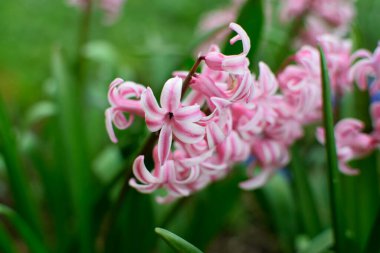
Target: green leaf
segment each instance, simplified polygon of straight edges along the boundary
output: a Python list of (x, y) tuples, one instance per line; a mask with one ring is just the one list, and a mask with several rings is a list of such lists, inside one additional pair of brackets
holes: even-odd
[(285, 177), (277, 172), (271, 179), (262, 189), (255, 191), (256, 196), (259, 198), (266, 209), (267, 212), (275, 231), (279, 238), (284, 252), (294, 252), (294, 248), (295, 238), (297, 234), (295, 202), (292, 195), (290, 186)]
[(194, 246), (180, 237), (169, 231), (161, 228), (156, 228), (155, 231), (167, 244), (177, 252), (180, 253), (203, 253), (199, 249)]
[(331, 88), (327, 65), (325, 56), (321, 47), (319, 47), (321, 63), (321, 72), (323, 104), (323, 115), (325, 132), (328, 172), (329, 189), (330, 201), (330, 205), (335, 244), (337, 252), (342, 252), (345, 235), (343, 220), (344, 214), (342, 203), (341, 183), (338, 166), (338, 160), (337, 156), (334, 132), (334, 123), (332, 107), (332, 101)]
[(117, 215), (117, 216), (109, 229), (109, 233), (106, 239), (105, 252), (114, 253), (134, 252), (145, 253), (150, 253), (155, 245), (156, 237), (153, 231), (155, 224), (151, 196), (146, 194), (142, 194), (133, 189), (127, 192), (123, 203), (118, 212), (113, 215)]
[(309, 243), (304, 249), (300, 250), (300, 253), (321, 253), (325, 252), (334, 245), (333, 233), (331, 229), (327, 229), (312, 239)]
[(8, 207), (4, 205), (0, 204), (0, 215), (5, 217), (12, 224), (15, 229), (25, 241), (29, 248), (31, 253), (48, 253), (48, 251), (40, 239), (36, 234), (30, 227), (18, 214)]
[(0, 223), (0, 248), (1, 252), (8, 253), (16, 253), (16, 251), (14, 247), (14, 244), (11, 238), (8, 234), (3, 225), (3, 224)]
[(380, 251), (380, 242), (379, 238), (380, 230), (380, 206), (376, 209), (378, 209), (376, 218), (372, 225), (372, 228), (368, 239), (367, 244), (365, 248), (364, 253), (379, 253)]
[[(259, 47), (262, 36), (264, 25), (263, 2), (262, 0), (248, 0), (241, 9), (241, 11), (237, 19), (236, 23), (240, 25), (247, 33), (250, 38), (251, 42), (251, 48), (247, 56), (250, 61), (253, 62), (254, 57)], [(241, 52), (241, 48), (240, 50), (239, 47), (227, 43), (224, 52), (227, 54), (237, 54)]]
[(297, 206), (299, 211), (299, 215), (305, 232), (310, 236), (315, 236), (320, 232), (321, 228), (320, 219), (318, 214), (314, 196), (310, 185), (306, 166), (304, 166), (300, 152), (301, 146), (296, 142), (291, 148), (291, 155), (292, 159), (290, 164), (292, 175), (292, 180), (294, 187), (294, 192)]
[(95, 189), (91, 185), (92, 173), (91, 175), (90, 163), (87, 152), (86, 140), (84, 132), (82, 112), (83, 108), (81, 97), (80, 87), (72, 80), (68, 74), (60, 51), (56, 50), (53, 55), (52, 64), (53, 77), (57, 84), (58, 89), (57, 96), (58, 107), (57, 109), (59, 125), (59, 133), (56, 137), (61, 138), (63, 144), (62, 149), (64, 160), (66, 167), (68, 179), (70, 187), (70, 192), (73, 203), (76, 225), (79, 234), (78, 238), (80, 243), (79, 252), (93, 252), (92, 247), (93, 245), (91, 215), (92, 196), (88, 195)]
[(11, 123), (9, 119), (1, 96), (0, 97), (0, 151), (2, 152), (6, 166), (10, 187), (15, 204), (15, 208), (34, 230), (37, 234), (42, 235), (40, 221), (38, 217), (37, 207), (35, 201), (31, 198), (28, 176), (22, 165), (22, 159), (16, 140), (14, 131), (13, 131)]

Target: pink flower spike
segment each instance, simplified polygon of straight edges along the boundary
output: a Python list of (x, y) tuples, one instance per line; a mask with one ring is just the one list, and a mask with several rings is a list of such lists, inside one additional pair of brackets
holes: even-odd
[(225, 71), (234, 74), (242, 74), (247, 70), (249, 63), (248, 59), (246, 57), (250, 49), (250, 40), (248, 36), (242, 27), (235, 23), (231, 23), (230, 26), (231, 29), (238, 33), (238, 34), (230, 40), (231, 44), (234, 44), (236, 41), (241, 40), (243, 45), (243, 52), (238, 55), (230, 55), (228, 56), (223, 54), (216, 51), (212, 51), (208, 52), (205, 56), (205, 62), (208, 67), (213, 70), (221, 71)]
[(150, 88), (147, 89), (145, 93), (142, 94), (142, 106), (145, 112), (145, 117), (148, 128), (150, 131), (155, 132), (161, 129), (158, 142), (158, 155), (161, 165), (163, 165), (167, 159), (170, 152), (173, 135), (181, 142), (192, 144), (198, 142), (203, 139), (205, 132), (205, 128), (196, 123), (202, 118), (203, 115), (200, 109), (199, 105), (183, 106), (181, 104), (182, 79), (178, 77), (175, 77), (168, 80), (165, 84), (162, 91), (160, 99), (161, 106), (160, 108)]

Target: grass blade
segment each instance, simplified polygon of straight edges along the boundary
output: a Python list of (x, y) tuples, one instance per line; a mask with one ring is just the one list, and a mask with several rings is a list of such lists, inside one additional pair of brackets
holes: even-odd
[(296, 200), (294, 201), (297, 203), (302, 225), (306, 234), (312, 237), (317, 235), (321, 231), (321, 227), (320, 220), (317, 210), (317, 208), (307, 174), (306, 169), (301, 162), (300, 147), (295, 143), (291, 149), (291, 155), (292, 159), (290, 164), (292, 175)]
[(180, 237), (169, 231), (161, 228), (156, 228), (155, 231), (167, 244), (177, 252), (180, 253), (203, 253), (199, 249), (194, 246)]
[(321, 253), (325, 252), (330, 248), (332, 247), (334, 243), (332, 230), (331, 229), (327, 229), (317, 236), (311, 240), (311, 241), (308, 246), (304, 249), (300, 250), (300, 253)]
[(52, 68), (53, 74), (58, 87), (58, 114), (60, 126), (60, 131), (59, 136), (62, 136), (63, 145), (62, 150), (64, 153), (71, 196), (72, 198), (76, 224), (78, 229), (80, 245), (79, 252), (93, 252), (92, 248), (93, 244), (92, 239), (93, 235), (91, 219), (91, 212), (92, 198), (88, 194), (92, 192), (91, 183), (91, 176), (90, 163), (87, 154), (87, 150), (81, 114), (82, 108), (80, 101), (80, 94), (82, 93), (77, 90), (81, 87), (73, 85), (76, 84), (71, 81), (66, 71), (62, 57), (58, 49), (53, 56)]
[(0, 151), (2, 152), (5, 161), (11, 190), (15, 204), (15, 208), (20, 214), (35, 231), (38, 235), (42, 235), (40, 221), (38, 217), (37, 207), (36, 204), (30, 195), (30, 190), (26, 173), (22, 166), (22, 158), (19, 152), (14, 133), (12, 129), (11, 123), (6, 112), (2, 98), (0, 95)]
[(372, 226), (372, 230), (369, 236), (368, 240), (364, 253), (379, 253), (380, 251), (380, 242), (379, 238), (380, 232), (380, 208), (379, 206), (376, 219), (373, 224)]
[(342, 200), (341, 188), (337, 154), (336, 149), (334, 131), (334, 123), (332, 105), (332, 97), (330, 87), (331, 87), (329, 77), (327, 65), (325, 56), (321, 47), (319, 47), (321, 66), (321, 72), (323, 104), (323, 115), (325, 132), (326, 146), (328, 170), (329, 191), (330, 199), (330, 204), (332, 223), (336, 252), (343, 252), (344, 231), (342, 221), (343, 213), (340, 209), (342, 206), (341, 200)]
[(48, 251), (40, 239), (27, 223), (15, 212), (11, 209), (4, 205), (0, 204), (0, 215), (4, 216), (14, 227), (16, 230), (25, 241), (29, 248), (31, 253), (48, 253)]

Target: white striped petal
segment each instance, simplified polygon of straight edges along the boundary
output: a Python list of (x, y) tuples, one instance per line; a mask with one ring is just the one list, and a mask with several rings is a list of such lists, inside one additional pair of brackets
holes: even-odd
[(167, 112), (173, 112), (179, 108), (180, 104), (182, 88), (182, 79), (178, 77), (174, 77), (174, 78), (169, 79), (165, 84), (162, 90), (160, 100), (161, 105), (163, 109)]
[(200, 120), (202, 117), (203, 116), (201, 111), (200, 110), (200, 106), (198, 105), (193, 105), (191, 106), (187, 106), (177, 109), (174, 115), (176, 121), (187, 121), (194, 122)]
[(163, 124), (162, 128), (160, 132), (158, 143), (158, 154), (160, 165), (163, 165), (166, 161), (169, 155), (171, 147), (172, 141), (172, 127), (168, 124)]
[(184, 143), (193, 144), (198, 142), (202, 140), (204, 136), (205, 132), (205, 129), (197, 124), (191, 122), (185, 121), (178, 121), (178, 123), (175, 119), (173, 122), (173, 133), (178, 140), (184, 142)]
[(144, 156), (140, 155), (135, 160), (133, 164), (133, 172), (136, 178), (140, 181), (146, 184), (155, 183), (159, 182), (158, 181), (158, 179), (151, 174), (146, 167), (144, 163)]

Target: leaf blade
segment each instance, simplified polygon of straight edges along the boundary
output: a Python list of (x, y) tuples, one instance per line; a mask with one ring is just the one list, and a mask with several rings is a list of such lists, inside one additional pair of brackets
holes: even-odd
[(186, 241), (180, 237), (169, 231), (161, 228), (155, 228), (155, 232), (171, 247), (177, 252), (180, 253), (202, 253), (202, 251), (201, 251), (193, 245)]

